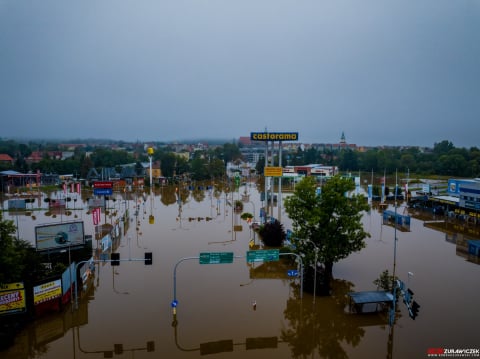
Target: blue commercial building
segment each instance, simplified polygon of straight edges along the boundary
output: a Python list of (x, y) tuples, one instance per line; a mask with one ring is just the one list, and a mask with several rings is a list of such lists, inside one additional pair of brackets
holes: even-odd
[(480, 179), (475, 179), (470, 181), (462, 181), (459, 185), (459, 206), (467, 210), (472, 210), (476, 212), (480, 210)]

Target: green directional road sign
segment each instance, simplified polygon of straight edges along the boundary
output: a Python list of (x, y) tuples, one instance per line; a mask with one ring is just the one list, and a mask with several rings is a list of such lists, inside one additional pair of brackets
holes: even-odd
[(257, 262), (278, 261), (279, 259), (279, 250), (277, 249), (272, 249), (268, 250), (257, 250), (247, 251), (247, 261), (248, 263)]
[(204, 253), (200, 253), (199, 259), (199, 263), (202, 264), (217, 264), (232, 263), (233, 261), (233, 252), (202, 252)]

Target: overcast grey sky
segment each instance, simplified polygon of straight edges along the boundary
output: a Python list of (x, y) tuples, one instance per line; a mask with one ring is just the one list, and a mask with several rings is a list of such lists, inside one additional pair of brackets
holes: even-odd
[(0, 0), (0, 138), (22, 137), (45, 138), (106, 138), (130, 141), (168, 141), (202, 137), (234, 139), (262, 130), (299, 132), (300, 142), (337, 143), (343, 130), (349, 143), (360, 145), (430, 145), (447, 139), (458, 147), (480, 146), (480, 0), (81, 0)]

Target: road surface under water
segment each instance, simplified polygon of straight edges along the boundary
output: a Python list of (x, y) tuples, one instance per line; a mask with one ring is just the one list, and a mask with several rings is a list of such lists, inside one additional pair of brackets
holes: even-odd
[[(153, 252), (153, 265), (145, 266), (142, 261), (123, 261), (116, 268), (107, 263), (98, 263), (90, 289), (81, 296), (77, 310), (69, 306), (62, 311), (38, 319), (20, 332), (11, 348), (1, 353), (2, 358), (190, 358), (425, 358), (433, 348), (460, 349), (480, 349), (477, 326), (480, 298), (480, 262), (465, 253), (465, 240), (478, 238), (479, 227), (467, 227), (462, 224), (448, 225), (443, 221), (433, 223), (430, 216), (420, 219), (412, 218), (410, 232), (403, 232), (382, 224), (382, 213), (375, 209), (363, 216), (364, 226), (372, 236), (366, 240), (366, 248), (335, 264), (333, 296), (315, 298), (309, 293), (300, 294), (300, 280), (287, 276), (286, 271), (297, 266), (284, 262), (247, 262), (246, 256), (253, 233), (237, 212), (233, 213), (231, 205), (246, 189), (250, 196), (242, 211), (254, 213), (259, 220), (260, 196), (255, 187), (241, 188), (239, 193), (213, 192), (205, 189), (183, 192), (181, 207), (177, 201), (175, 188), (159, 188), (154, 196), (123, 197), (119, 194), (109, 204), (118, 215), (129, 209), (129, 228), (121, 237), (117, 250), (123, 259), (143, 258), (145, 252)], [(386, 268), (392, 273), (395, 235), (398, 239), (396, 251), (396, 275), (413, 290), (415, 299), (421, 306), (416, 321), (410, 318), (404, 304), (399, 300), (395, 326), (389, 327), (386, 313), (356, 314), (350, 313), (348, 292), (376, 290), (373, 282)], [(19, 237), (34, 241), (34, 228), (40, 224), (84, 220), (86, 234), (95, 234), (85, 195), (69, 206), (72, 213), (53, 216), (46, 211), (33, 211), (34, 216), (5, 212), (5, 217), (19, 224)], [(205, 252), (234, 252), (232, 263), (200, 264), (199, 255)], [(289, 228), (288, 216), (281, 210), (280, 215), (285, 228)], [(117, 218), (109, 214), (101, 220), (113, 223)], [(397, 208), (399, 213), (408, 214), (403, 204)], [(175, 314), (171, 304), (174, 299), (178, 302)], [(35, 206), (45, 206), (44, 201), (39, 199)], [(273, 215), (278, 217), (278, 207), (274, 207)]]

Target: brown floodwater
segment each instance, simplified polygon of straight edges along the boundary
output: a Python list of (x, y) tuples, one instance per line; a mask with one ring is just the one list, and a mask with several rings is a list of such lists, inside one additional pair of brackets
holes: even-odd
[[(399, 300), (395, 325), (390, 327), (386, 313), (360, 314), (349, 313), (347, 292), (375, 290), (373, 282), (386, 269), (393, 270), (395, 228), (382, 224), (382, 214), (375, 208), (362, 219), (371, 237), (366, 240), (366, 248), (335, 264), (333, 295), (329, 297), (314, 297), (305, 291), (301, 297), (299, 280), (288, 276), (286, 271), (297, 267), (284, 261), (248, 263), (245, 257), (254, 233), (228, 203), (232, 203), (232, 193), (202, 191), (182, 191), (182, 207), (178, 204), (174, 187), (158, 189), (153, 198), (115, 195), (116, 201), (108, 201), (118, 215), (129, 208), (130, 224), (117, 249), (123, 259), (143, 258), (145, 252), (153, 252), (153, 265), (147, 267), (140, 261), (123, 261), (116, 268), (105, 262), (96, 264), (95, 275), (87, 292), (83, 293), (77, 309), (68, 306), (61, 312), (39, 318), (19, 333), (13, 346), (0, 354), (5, 358), (209, 358), (425, 358), (431, 348), (462, 349), (480, 349), (478, 329), (480, 298), (480, 261), (466, 253), (466, 240), (479, 238), (479, 227), (447, 223), (444, 219), (413, 215), (409, 232), (397, 231), (396, 275), (412, 289), (416, 301), (421, 305), (418, 318), (411, 320), (404, 304)], [(94, 235), (92, 217), (87, 212), (85, 195), (68, 205), (72, 213), (53, 216), (45, 210), (33, 212), (34, 216), (5, 212), (5, 217), (19, 224), (19, 237), (34, 242), (34, 229), (37, 225), (75, 220), (84, 220), (86, 234)], [(232, 263), (200, 264), (198, 257), (201, 252), (234, 252)], [(248, 187), (250, 201), (244, 204), (244, 211), (254, 213), (258, 220), (261, 203), (256, 188)], [(281, 219), (286, 229), (290, 227), (287, 216), (282, 210)], [(47, 208), (45, 202), (40, 199), (31, 206)], [(101, 220), (114, 223), (116, 216), (107, 216)], [(402, 203), (397, 210), (402, 214), (409, 213)], [(175, 315), (171, 304), (175, 298), (178, 302)], [(274, 207), (273, 215), (278, 218), (278, 207)], [(235, 192), (233, 199), (241, 197)]]

